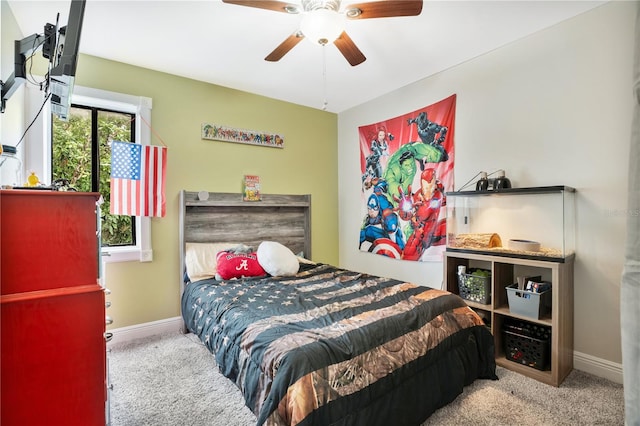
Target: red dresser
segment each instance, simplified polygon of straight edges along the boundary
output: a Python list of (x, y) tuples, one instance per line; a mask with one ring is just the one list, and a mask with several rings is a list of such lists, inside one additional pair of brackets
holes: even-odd
[(1, 426), (26, 425), (105, 425), (106, 380), (105, 297), (103, 289), (98, 282), (98, 245), (96, 203), (100, 194), (33, 190), (0, 190), (0, 354), (1, 358), (0, 387), (0, 422)]

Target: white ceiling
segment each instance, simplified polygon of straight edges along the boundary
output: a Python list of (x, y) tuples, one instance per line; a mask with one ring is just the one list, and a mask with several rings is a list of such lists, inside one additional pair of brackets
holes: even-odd
[[(605, 1), (451, 1), (425, 0), (422, 14), (416, 17), (385, 18), (348, 21), (346, 31), (368, 60), (353, 68), (332, 44), (324, 48), (303, 40), (278, 62), (264, 62), (264, 57), (298, 28), (301, 16), (227, 4), (220, 0), (194, 1), (148, 0), (133, 1), (117, 0), (87, 0), (80, 49), (83, 53), (241, 90), (322, 110), (324, 99), (328, 101), (327, 110), (338, 113), (480, 55), (605, 3)], [(60, 24), (66, 24), (70, 1), (7, 0), (24, 36), (43, 32), (44, 23), (55, 23), (56, 15), (60, 12)], [(343, 0), (343, 5), (365, 0)]]

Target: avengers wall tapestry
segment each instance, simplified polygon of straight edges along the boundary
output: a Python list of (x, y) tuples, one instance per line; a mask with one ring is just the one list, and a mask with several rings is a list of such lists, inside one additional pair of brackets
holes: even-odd
[(434, 104), (394, 118), (368, 125), (359, 127), (360, 160), (362, 187), (362, 209), (363, 221), (360, 231), (359, 250), (399, 259), (416, 261), (441, 260), (446, 241), (445, 192), (453, 190), (454, 144), (454, 129), (456, 94)]

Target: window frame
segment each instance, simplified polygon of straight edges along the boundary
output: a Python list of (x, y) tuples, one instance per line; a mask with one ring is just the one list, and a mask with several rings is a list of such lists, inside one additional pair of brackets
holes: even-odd
[[(135, 114), (135, 132), (136, 142), (146, 146), (151, 144), (151, 121), (152, 99), (147, 97), (137, 96), (79, 86), (75, 85), (71, 99), (75, 104)], [(39, 118), (40, 125), (33, 128), (26, 140), (27, 145), (36, 147), (39, 145), (41, 149), (28, 150), (25, 161), (25, 170), (33, 170), (40, 176), (47, 177), (42, 181), (47, 185), (51, 183), (51, 160), (52, 120), (50, 106), (48, 101)], [(102, 261), (106, 263), (131, 261), (150, 262), (153, 258), (151, 235), (151, 217), (135, 217), (136, 245), (112, 247), (102, 247)], [(26, 110), (28, 116), (34, 116), (37, 112), (42, 103), (42, 92), (36, 89), (29, 91)]]

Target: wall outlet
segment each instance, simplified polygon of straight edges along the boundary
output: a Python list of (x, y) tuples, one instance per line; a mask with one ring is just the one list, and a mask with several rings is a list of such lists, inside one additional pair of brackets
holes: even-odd
[(151, 250), (142, 250), (140, 253), (140, 262), (151, 262), (153, 259), (153, 251)]

